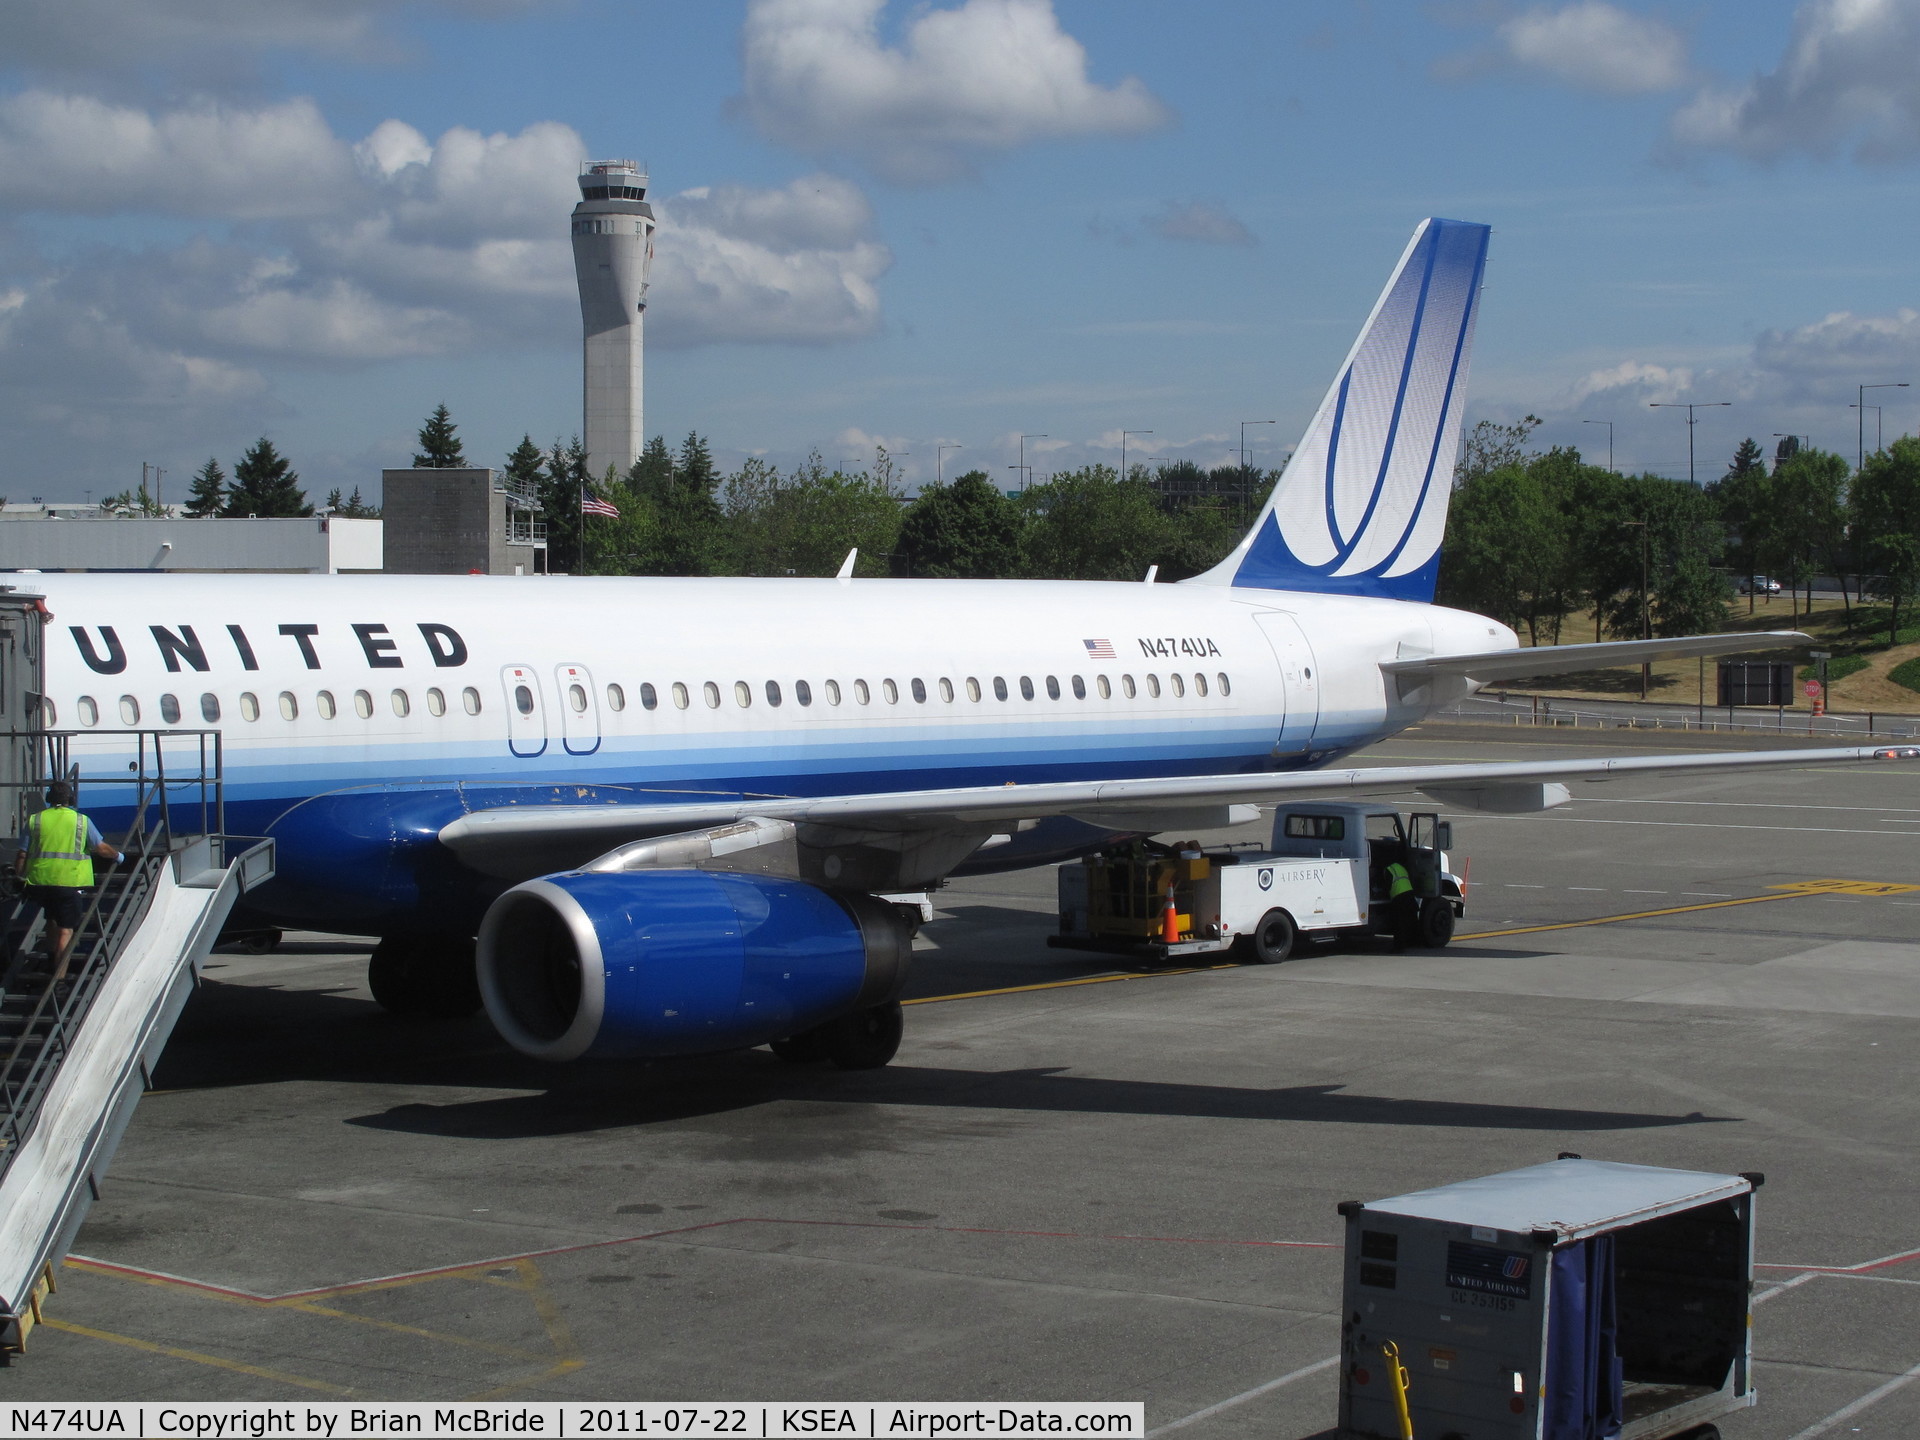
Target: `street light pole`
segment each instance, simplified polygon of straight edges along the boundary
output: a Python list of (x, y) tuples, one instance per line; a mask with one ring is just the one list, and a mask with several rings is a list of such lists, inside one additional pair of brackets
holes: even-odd
[[(1622, 522), (1623, 526), (1640, 528), (1642, 535), (1642, 621), (1643, 639), (1650, 639), (1649, 572), (1649, 540), (1650, 526), (1648, 520)], [(1647, 701), (1650, 682), (1650, 662), (1644, 660), (1641, 664), (1641, 698), (1643, 702)]]
[(1689, 484), (1697, 484), (1695, 476), (1695, 460), (1694, 427), (1697, 422), (1694, 412), (1699, 408), (1729, 407), (1732, 402), (1649, 402), (1650, 408), (1684, 408), (1688, 411), (1689, 477)]
[(1128, 473), (1126, 461), (1127, 439), (1132, 434), (1150, 435), (1156, 432), (1149, 430), (1138, 430), (1134, 431), (1122, 430), (1122, 435), (1120, 480), (1124, 482), (1128, 477)]
[(1858, 411), (1857, 424), (1857, 455), (1856, 472), (1864, 465), (1864, 393), (1866, 389), (1891, 388), (1909, 388), (1909, 382), (1887, 382), (1875, 384), (1864, 384), (1857, 387), (1857, 407)]
[(1614, 422), (1610, 420), (1581, 420), (1585, 424), (1604, 424), (1608, 430), (1608, 468), (1610, 472), (1614, 472)]
[(1019, 437), (1020, 457), (1019, 469), (1023, 472), (1026, 482), (1030, 486), (1031, 482), (1029, 469), (1024, 462), (1024, 441), (1028, 438), (1050, 438), (1043, 432), (1024, 434)]
[(936, 450), (937, 474), (937, 484), (944, 484), (943, 470), (944, 450), (964, 448), (964, 445), (958, 443), (938, 444)]
[(1247, 468), (1247, 452), (1245, 431), (1248, 424), (1276, 424), (1276, 420), (1262, 420), (1244, 421), (1240, 422), (1240, 467), (1244, 475)]

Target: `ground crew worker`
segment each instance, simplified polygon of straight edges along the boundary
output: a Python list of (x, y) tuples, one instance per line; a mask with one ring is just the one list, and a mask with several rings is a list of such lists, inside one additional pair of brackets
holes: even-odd
[(1397, 940), (1411, 940), (1417, 933), (1419, 903), (1408, 868), (1397, 858), (1386, 867), (1389, 893), (1388, 900), (1394, 914), (1394, 932)]
[(91, 821), (74, 809), (75, 792), (70, 782), (54, 781), (45, 792), (46, 809), (27, 817), (14, 862), (16, 873), (25, 878), (27, 898), (42, 908), (48, 928), (54, 984), (65, 978), (73, 936), (83, 914), (86, 894), (94, 884), (92, 857), (121, 862), (125, 855), (106, 842)]

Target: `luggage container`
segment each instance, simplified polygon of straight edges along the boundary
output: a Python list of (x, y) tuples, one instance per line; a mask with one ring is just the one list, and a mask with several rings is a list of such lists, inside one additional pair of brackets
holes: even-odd
[[(1339, 1435), (1348, 1440), (1601, 1440), (1714, 1440), (1714, 1419), (1754, 1403), (1751, 1373), (1751, 1288), (1755, 1191), (1764, 1177), (1682, 1171), (1564, 1157), (1557, 1161), (1372, 1202), (1343, 1202), (1346, 1240)], [(1403, 1389), (1411, 1430), (1403, 1428), (1398, 1392)]]

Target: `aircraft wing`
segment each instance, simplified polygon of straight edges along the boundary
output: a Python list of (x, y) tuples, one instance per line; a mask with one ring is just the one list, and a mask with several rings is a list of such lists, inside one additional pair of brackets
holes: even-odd
[(1513, 812), (1542, 809), (1564, 801), (1568, 782), (1601, 782), (1631, 777), (1893, 761), (1920, 762), (1920, 746), (1901, 745), (1758, 752), (1352, 768), (1273, 773), (1047, 783), (814, 797), (733, 797), (689, 803), (506, 807), (472, 812), (441, 828), (438, 838), (466, 862), (495, 875), (524, 867), (519, 862), (577, 850), (580, 862), (627, 840), (721, 825), (752, 817), (855, 830), (977, 830), (984, 834), (1028, 820), (1067, 815), (1120, 830), (1155, 831), (1229, 823), (1228, 807), (1291, 802), (1311, 797), (1354, 799), (1419, 791), (1464, 807)]
[(1714, 656), (1811, 644), (1811, 637), (1801, 632), (1787, 631), (1672, 637), (1662, 639), (1531, 647), (1474, 653), (1400, 659), (1381, 663), (1382, 671), (1399, 678), (1459, 677), (1479, 682), (1633, 665), (1664, 659)]

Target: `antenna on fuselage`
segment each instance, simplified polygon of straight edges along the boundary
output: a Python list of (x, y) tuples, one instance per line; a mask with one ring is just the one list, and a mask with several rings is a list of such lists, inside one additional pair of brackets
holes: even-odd
[(855, 547), (850, 549), (835, 577), (837, 580), (844, 581), (851, 579), (859, 550)]

